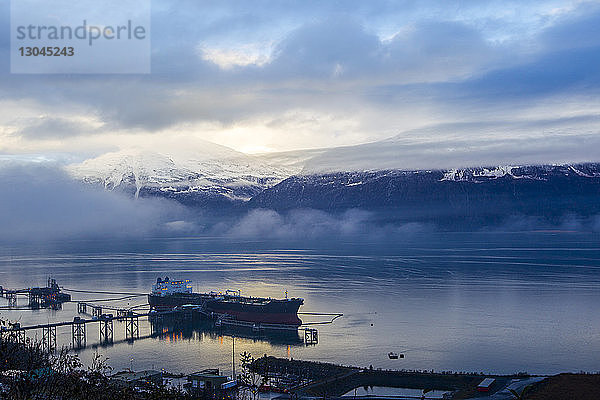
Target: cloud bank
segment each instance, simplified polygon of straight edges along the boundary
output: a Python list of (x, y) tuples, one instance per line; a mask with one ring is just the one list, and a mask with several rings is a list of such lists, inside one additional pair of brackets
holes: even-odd
[(407, 235), (431, 230), (431, 226), (423, 223), (408, 223), (399, 225), (395, 224), (375, 223), (374, 213), (356, 209), (348, 210), (338, 215), (333, 215), (322, 211), (310, 209), (294, 210), (286, 214), (281, 214), (275, 211), (267, 209), (258, 209), (250, 211), (230, 227), (222, 225), (215, 227), (215, 231), (220, 231), (225, 237), (232, 238), (259, 239), (316, 240), (330, 240), (361, 237), (373, 240), (381, 240), (387, 238), (396, 238), (402, 235)]
[[(8, 74), (8, 57), (2, 57), (0, 80), (0, 153), (84, 152), (93, 155), (141, 142), (158, 147), (166, 140), (184, 145), (190, 137), (198, 137), (244, 151), (287, 150), (361, 144), (400, 135), (416, 140), (415, 129), (450, 124), (518, 121), (530, 124), (531, 131), (553, 136), (542, 127), (549, 118), (596, 117), (600, 116), (598, 59), (600, 52), (600, 7), (594, 2), (562, 1), (466, 2), (462, 3), (397, 1), (291, 2), (260, 0), (246, 3), (230, 1), (217, 2), (169, 1), (153, 3), (153, 73), (147, 76), (84, 75), (78, 76), (24, 76)], [(0, 52), (7, 56), (9, 17), (8, 2), (0, 4), (1, 33)], [(568, 149), (555, 148), (565, 158), (581, 156), (574, 139)], [(481, 140), (482, 135), (472, 131), (455, 133), (465, 140)], [(511, 137), (510, 129), (497, 132), (499, 140)], [(436, 132), (437, 141), (448, 140), (445, 131)], [(518, 145), (507, 140), (508, 146), (518, 151)]]
[[(0, 186), (3, 190), (0, 199), (0, 242), (45, 242), (86, 239), (135, 239), (155, 237), (179, 237), (202, 236), (227, 240), (277, 241), (281, 243), (338, 243), (345, 240), (388, 242), (415, 235), (449, 229), (448, 224), (439, 226), (432, 222), (420, 222), (413, 217), (351, 209), (336, 214), (312, 209), (299, 209), (282, 212), (265, 209), (249, 209), (231, 213), (220, 213), (216, 210), (204, 210), (187, 208), (169, 200), (153, 198), (134, 198), (90, 187), (72, 180), (53, 164), (12, 164), (0, 166)], [(509, 231), (526, 231), (556, 229), (572, 231), (588, 231), (600, 232), (600, 216), (584, 217), (566, 215), (554, 222), (531, 216), (507, 215), (505, 221), (499, 225), (474, 227), (474, 229)]]
[(389, 225), (374, 222), (372, 213), (359, 210), (349, 210), (337, 216), (316, 210), (294, 210), (286, 215), (270, 210), (260, 209), (216, 217), (199, 209), (189, 209), (171, 201), (153, 198), (134, 198), (121, 194), (87, 186), (72, 180), (54, 165), (42, 164), (35, 165), (10, 163), (0, 167), (0, 185), (3, 189), (0, 199), (0, 241), (46, 241), (80, 239), (111, 238), (117, 239), (159, 237), (178, 237), (194, 235), (218, 237), (225, 239), (280, 240), (336, 240), (355, 237), (368, 237), (374, 239), (390, 236), (404, 235), (422, 231), (427, 227), (421, 224)]
[(71, 179), (58, 168), (44, 164), (34, 165), (13, 164), (0, 166), (0, 185), (2, 192), (0, 199), (0, 240), (52, 240), (64, 238), (135, 237), (151, 236), (169, 229), (168, 222), (187, 216), (187, 211), (174, 203), (156, 199), (139, 202), (115, 193), (89, 187), (85, 187)]

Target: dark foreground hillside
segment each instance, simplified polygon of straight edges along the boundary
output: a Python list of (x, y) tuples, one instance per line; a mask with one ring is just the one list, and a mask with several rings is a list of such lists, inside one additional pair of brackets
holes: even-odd
[(547, 379), (534, 386), (529, 394), (525, 398), (529, 400), (595, 400), (600, 399), (600, 374), (560, 374)]

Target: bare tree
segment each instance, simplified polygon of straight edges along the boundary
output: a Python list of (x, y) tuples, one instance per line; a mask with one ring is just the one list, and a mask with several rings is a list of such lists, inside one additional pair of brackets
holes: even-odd
[(251, 366), (254, 361), (254, 359), (251, 354), (246, 351), (240, 355), (240, 362), (242, 370), (238, 378), (240, 389), (239, 394), (240, 400), (257, 400), (260, 392), (260, 386), (267, 383), (268, 379), (265, 373), (264, 377), (257, 373), (251, 370)]

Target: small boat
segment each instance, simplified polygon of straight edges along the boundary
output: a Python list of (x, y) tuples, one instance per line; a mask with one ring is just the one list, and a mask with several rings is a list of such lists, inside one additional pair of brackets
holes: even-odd
[(406, 356), (402, 353), (399, 354), (394, 352), (389, 352), (388, 355), (389, 358), (392, 359), (398, 359), (398, 358), (402, 359)]

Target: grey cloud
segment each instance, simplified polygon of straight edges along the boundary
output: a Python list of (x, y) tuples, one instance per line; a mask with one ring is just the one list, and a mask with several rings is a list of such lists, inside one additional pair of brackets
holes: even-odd
[(179, 206), (166, 201), (154, 200), (135, 201), (111, 192), (85, 187), (69, 178), (56, 167), (45, 164), (25, 164), (12, 163), (0, 165), (0, 185), (2, 192), (0, 199), (0, 240), (53, 240), (63, 238), (76, 238), (144, 236), (160, 233), (167, 222), (180, 219), (185, 216), (185, 210)]
[(89, 126), (89, 124), (78, 122), (64, 118), (58, 117), (42, 116), (28, 124), (16, 133), (19, 135), (25, 137), (42, 139), (49, 138), (63, 138), (85, 134), (86, 135), (100, 132), (96, 127)]
[(406, 170), (454, 168), (496, 165), (518, 165), (581, 162), (598, 162), (597, 150), (600, 146), (599, 126), (597, 117), (547, 121), (531, 121), (523, 123), (492, 123), (446, 124), (405, 132), (391, 139), (367, 144), (331, 149), (307, 161), (304, 168), (304, 173), (327, 172), (333, 171), (402, 169)]
[[(192, 122), (206, 121), (227, 125), (254, 118), (276, 122), (278, 114), (298, 108), (316, 110), (342, 120), (362, 117), (358, 111), (367, 110), (382, 124), (391, 120), (386, 130), (402, 129), (395, 115), (421, 110), (433, 120), (479, 120), (493, 112), (496, 119), (510, 118), (514, 111), (533, 106), (545, 96), (569, 90), (576, 94), (594, 93), (598, 87), (598, 51), (590, 47), (571, 50), (581, 43), (594, 45), (596, 36), (584, 37), (586, 31), (593, 32), (598, 13), (577, 13), (554, 28), (548, 29), (539, 40), (547, 44), (526, 63), (516, 54), (520, 49), (512, 42), (502, 46), (490, 45), (478, 25), (464, 23), (450, 8), (429, 3), (436, 11), (424, 16), (422, 3), (385, 1), (377, 2), (352, 1), (346, 2), (180, 2), (156, 4), (153, 28), (153, 74), (145, 77), (127, 76), (26, 76), (0, 74), (0, 93), (6, 100), (33, 99), (42, 107), (60, 103), (65, 109), (92, 110), (105, 124), (107, 129), (132, 128), (153, 131)], [(251, 66), (225, 71), (199, 57), (194, 51), (205, 37), (217, 37), (227, 31), (228, 24), (232, 25), (233, 36), (266, 28), (266, 20), (280, 23), (278, 15), (288, 26), (299, 26), (279, 43), (272, 63), (261, 67)], [(412, 27), (388, 41), (382, 41), (368, 26), (381, 18), (402, 14), (404, 9), (412, 19)], [(21, 127), (23, 136), (36, 139), (36, 124)], [(0, 18), (8, 20), (8, 6), (1, 5)], [(359, 122), (368, 136), (370, 120)], [(66, 134), (74, 133), (73, 126), (63, 126)], [(568, 51), (551, 55), (567, 45)], [(462, 5), (467, 11), (478, 6)], [(0, 44), (7, 47), (6, 34)], [(504, 3), (495, 1), (494, 6), (503, 7)], [(405, 19), (395, 26), (407, 26)]]
[[(471, 55), (463, 54), (464, 66), (459, 67), (460, 57), (453, 57), (450, 65), (439, 60), (450, 60), (448, 52), (480, 48), (482, 39), (471, 30), (457, 23), (428, 23), (418, 27), (411, 35), (397, 38), (387, 44), (382, 43), (377, 36), (367, 31), (359, 21), (345, 15), (308, 24), (296, 30), (280, 43), (274, 61), (262, 68), (250, 67), (228, 72), (200, 59), (193, 51), (198, 37), (187, 38), (185, 24), (182, 38), (170, 43), (159, 34), (159, 40), (154, 41), (153, 75), (146, 77), (52, 76), (54, 91), (43, 90), (48, 84), (47, 77), (39, 76), (27, 77), (15, 76), (1, 83), (9, 98), (33, 98), (40, 103), (61, 102), (65, 104), (85, 105), (96, 110), (108, 128), (137, 127), (152, 131), (186, 122), (209, 121), (227, 124), (263, 114), (275, 114), (292, 108), (323, 107), (323, 111), (343, 112), (351, 102), (359, 103), (361, 93), (375, 81), (385, 80), (391, 72), (405, 80), (440, 79), (455, 67), (463, 74), (472, 62)], [(341, 93), (334, 85), (349, 79), (360, 79), (356, 86)], [(427, 54), (418, 50), (421, 44), (429, 48), (433, 62), (427, 62)], [(289, 82), (311, 79), (313, 84), (299, 86)], [(449, 40), (450, 44), (437, 43), (442, 39)], [(413, 39), (419, 41), (419, 45), (412, 44)], [(486, 52), (482, 51), (482, 59), (486, 57)]]
[(583, 217), (574, 215), (564, 215), (553, 223), (540, 217), (517, 215), (508, 217), (502, 224), (494, 226), (490, 226), (482, 228), (483, 231), (503, 232), (526, 231), (554, 230), (583, 232), (600, 232), (600, 216)]
[(498, 47), (494, 47), (485, 41), (480, 32), (461, 23), (453, 22), (441, 22), (427, 21), (417, 25), (405, 35), (399, 34), (391, 40), (387, 50), (388, 56), (385, 60), (387, 67), (400, 73), (412, 75), (411, 81), (425, 80), (430, 81), (464, 78), (470, 75), (481, 73), (482, 68), (497, 67), (504, 49)]
[(367, 33), (361, 24), (345, 18), (336, 18), (306, 25), (292, 32), (286, 39), (281, 42), (276, 50), (275, 58), (271, 65), (265, 68), (264, 72), (268, 74), (284, 75), (301, 78), (321, 77), (329, 78), (343, 75), (353, 77), (359, 72), (361, 76), (365, 71), (373, 68), (376, 57), (380, 50), (381, 44), (377, 36)]
[(548, 51), (551, 52), (569, 49), (600, 46), (600, 5), (588, 2), (580, 5), (574, 12), (569, 14), (564, 17), (557, 23), (547, 28), (540, 34), (539, 41), (540, 45)]
[(411, 83), (453, 80), (481, 73), (481, 68), (488, 68), (493, 64), (496, 69), (505, 50), (498, 46), (492, 46), (484, 40), (480, 32), (459, 22), (427, 21), (417, 23), (404, 33), (399, 33), (389, 41), (383, 42), (374, 33), (369, 33), (361, 23), (349, 17), (337, 17), (305, 25), (294, 31), (278, 45), (273, 62), (260, 70), (264, 73), (279, 78), (306, 80), (311, 79), (356, 79), (360, 78), (376, 82), (384, 79), (390, 82)]
[(0, 2), (0, 82), (2, 82), (2, 76), (6, 74), (10, 69), (10, 25), (10, 1)]

